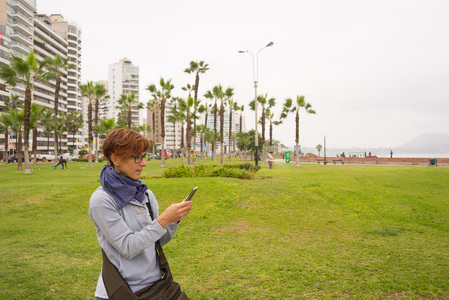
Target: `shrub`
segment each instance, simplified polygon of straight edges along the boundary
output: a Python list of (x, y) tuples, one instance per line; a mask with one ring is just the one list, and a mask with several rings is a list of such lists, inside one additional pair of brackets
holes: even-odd
[[(76, 159), (72, 159), (72, 161), (81, 162), (88, 162), (88, 159), (86, 158), (78, 158)], [(98, 159), (99, 162), (103, 162), (103, 159), (101, 158)], [(91, 160), (94, 161), (95, 161), (95, 159)]]
[(201, 177), (229, 177), (243, 179), (250, 179), (254, 178), (254, 174), (260, 169), (260, 165), (256, 167), (249, 164), (230, 164), (220, 165), (212, 164), (210, 165), (200, 165), (189, 167), (184, 165), (167, 169), (164, 171), (162, 176), (166, 178), (178, 178)]

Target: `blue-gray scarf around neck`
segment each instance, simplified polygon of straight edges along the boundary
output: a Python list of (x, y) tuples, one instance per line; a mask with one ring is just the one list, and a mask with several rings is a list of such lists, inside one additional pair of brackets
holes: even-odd
[(139, 180), (133, 180), (115, 171), (111, 165), (104, 165), (101, 172), (100, 177), (100, 182), (103, 188), (109, 195), (113, 197), (117, 204), (119, 209), (123, 208), (126, 205), (133, 199), (135, 199), (142, 203), (145, 198), (145, 191), (148, 189), (146, 184)]

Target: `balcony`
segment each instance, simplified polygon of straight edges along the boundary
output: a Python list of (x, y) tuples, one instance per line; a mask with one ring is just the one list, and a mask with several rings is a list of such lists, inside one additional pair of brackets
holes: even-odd
[(27, 46), (32, 46), (33, 44), (33, 43), (32, 39), (26, 36), (19, 32), (15, 31), (11, 36), (12, 38), (18, 41), (20, 41), (24, 44), (29, 45)]
[(29, 17), (33, 18), (34, 16), (33, 10), (32, 10), (28, 8), (20, 2), (17, 0), (10, 0), (11, 5), (17, 10), (18, 10)]
[(21, 53), (26, 55), (27, 56), (29, 52), (31, 52), (32, 49), (14, 40), (12, 40), (11, 43), (11, 49), (15, 50)]
[(20, 21), (25, 24), (31, 27), (33, 27), (33, 22), (22, 14), (18, 12), (15, 13), (11, 15), (15, 20), (16, 20)]
[(29, 28), (20, 23), (15, 20), (13, 20), (13, 22), (11, 24), (13, 29), (20, 32), (24, 33), (24, 34), (29, 36), (33, 36), (33, 31)]

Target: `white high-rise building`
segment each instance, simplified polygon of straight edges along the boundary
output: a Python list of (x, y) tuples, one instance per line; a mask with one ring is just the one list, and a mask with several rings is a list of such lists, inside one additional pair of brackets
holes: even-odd
[[(77, 24), (64, 20), (63, 16), (59, 14), (53, 14), (49, 16), (51, 27), (67, 41), (67, 56), (69, 59), (69, 63), (75, 66), (67, 72), (67, 112), (78, 111), (82, 114), (84, 123), (87, 123), (87, 114), (83, 114), (83, 100), (79, 88), (81, 81), (82, 51), (82, 33)], [(71, 131), (68, 136), (68, 148), (69, 148), (76, 152), (82, 148), (87, 142), (87, 130), (86, 132), (82, 126), (74, 135)]]
[(121, 97), (122, 94), (135, 94), (135, 104), (132, 108), (132, 116), (131, 118), (132, 126), (140, 126), (139, 110), (135, 107), (139, 104), (139, 67), (134, 65), (131, 60), (127, 58), (122, 58), (119, 62), (109, 65), (108, 74), (108, 91), (109, 99), (107, 105), (107, 118), (112, 118), (117, 121), (119, 117), (120, 111), (116, 108), (119, 106), (118, 101)]

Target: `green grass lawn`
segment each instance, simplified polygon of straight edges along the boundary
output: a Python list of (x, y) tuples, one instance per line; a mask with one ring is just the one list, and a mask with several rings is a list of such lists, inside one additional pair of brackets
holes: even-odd
[[(160, 161), (150, 161), (142, 176), (150, 178), (143, 180), (155, 194), (162, 210), (187, 196), (193, 186), (198, 186), (192, 211), (183, 221), (175, 237), (165, 248), (174, 276), (191, 299), (449, 299), (449, 168), (302, 164), (299, 169), (293, 164), (276, 163), (271, 171), (266, 163), (252, 181), (227, 178), (197, 178), (151, 179), (152, 175), (161, 175)], [(88, 163), (68, 162), (69, 170), (54, 170), (49, 163), (42, 163), (28, 175), (16, 170), (17, 164), (0, 165), (0, 252), (0, 299), (92, 299), (102, 262), (94, 227), (88, 216), (89, 195), (99, 186), (99, 174), (103, 164), (94, 164), (94, 168), (85, 168)], [(167, 160), (167, 167), (180, 164), (179, 160)]]

